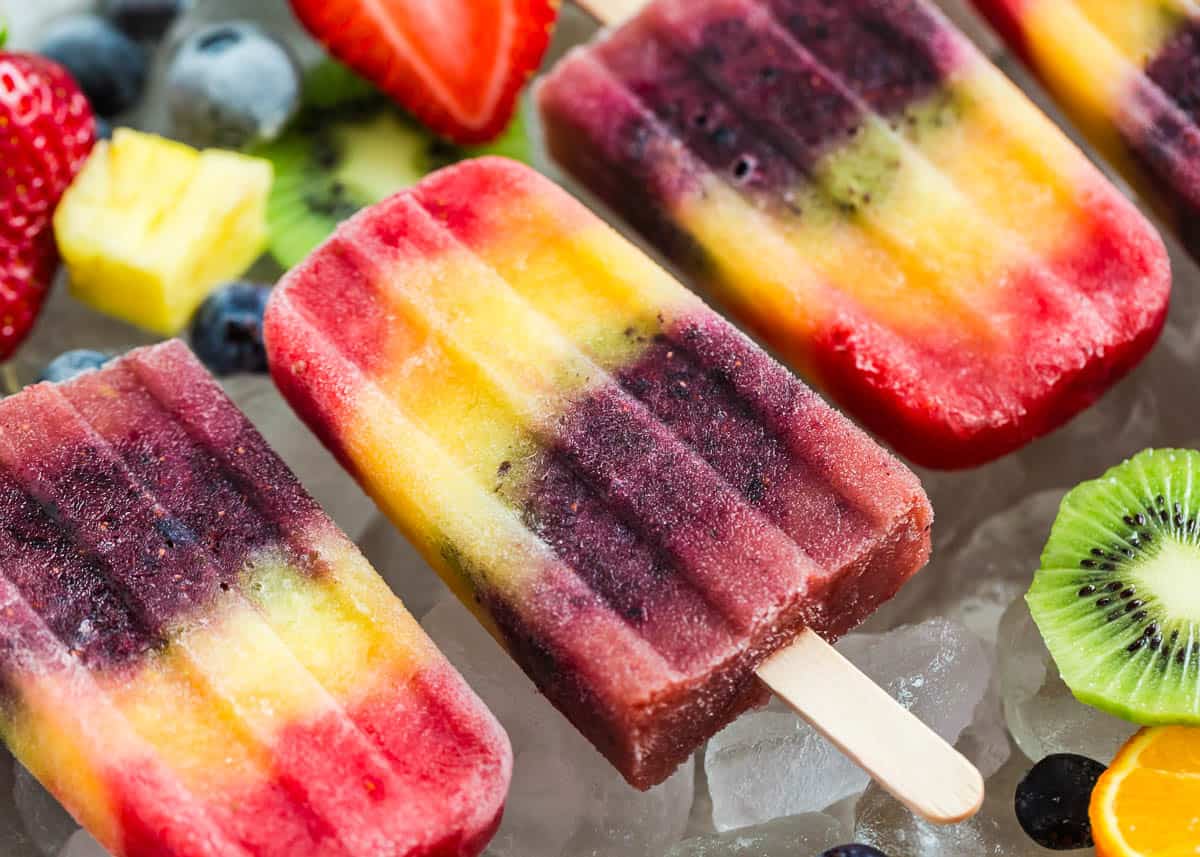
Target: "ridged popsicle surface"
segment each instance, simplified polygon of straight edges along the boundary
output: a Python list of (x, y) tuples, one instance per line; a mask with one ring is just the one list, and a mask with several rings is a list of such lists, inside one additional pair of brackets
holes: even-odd
[(1165, 321), (1170, 281), (1166, 252), (1152, 228), (1033, 105), (924, 0), (656, 0), (632, 20), (568, 55), (540, 85), (539, 98), (552, 156), (781, 355), (902, 453), (923, 465), (945, 468), (973, 466), (1013, 450), (1073, 417), (1144, 356)]
[(499, 726), (357, 551), (335, 527), (187, 349), (175, 342), (137, 351), (66, 384), (34, 386), (0, 403), (0, 607), (0, 673), (5, 701), (0, 727), (14, 754), (118, 857), (292, 855), (451, 857), (478, 854), (498, 824), (511, 768), (511, 752)]
[(831, 638), (848, 631), (897, 590), (928, 558), (931, 512), (917, 478), (695, 297), (551, 182), (509, 161), (486, 159), (443, 171), (352, 219), (277, 288), (267, 313), (266, 334), (273, 374), (283, 393), (550, 698), (632, 783), (645, 788), (663, 779), (704, 740), (766, 693), (752, 671), (807, 624)]

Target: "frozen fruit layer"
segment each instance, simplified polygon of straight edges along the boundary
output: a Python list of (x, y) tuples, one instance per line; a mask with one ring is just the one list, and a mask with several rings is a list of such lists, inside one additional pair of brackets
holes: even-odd
[(1144, 355), (1162, 328), (1169, 291), (1169, 269), (1161, 241), (1145, 221), (1056, 129), (939, 15), (919, 0), (701, 0), (656, 0), (636, 19), (565, 59), (540, 87), (540, 100), (552, 153), (585, 185), (647, 236), (792, 363), (827, 389), (861, 420), (916, 461), (936, 467), (967, 467), (1001, 455), (1056, 427), (1091, 402)]
[(572, 198), (533, 172), (507, 161), (486, 159), (444, 171), (353, 219), (276, 290), (267, 314), (266, 334), (273, 372), (282, 391), (551, 699), (633, 784), (644, 788), (665, 778), (698, 744), (765, 694), (752, 669), (807, 624), (832, 638), (859, 623), (925, 562), (931, 511), (915, 477)]
[(976, 0), (977, 5), (998, 27), (1060, 99), (1097, 146), (1173, 222), (1192, 255), (1200, 255), (1200, 109), (1200, 15), (1194, 6), (1180, 0)]
[(497, 824), (511, 766), (507, 743), (498, 726), (353, 547), (341, 535), (181, 343), (143, 349), (64, 386), (39, 385), (0, 403), (0, 555), (4, 557), (0, 602), (14, 622), (3, 630), (0, 671), (6, 702), (0, 725), (13, 751), (115, 855), (477, 855)]

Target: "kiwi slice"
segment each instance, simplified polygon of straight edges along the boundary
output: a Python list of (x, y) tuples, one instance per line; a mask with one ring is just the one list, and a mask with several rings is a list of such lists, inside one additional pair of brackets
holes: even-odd
[(286, 269), (301, 261), (334, 230), (338, 224), (362, 208), (375, 203), (416, 182), (430, 172), (463, 159), (486, 154), (500, 154), (529, 163), (531, 152), (524, 113), (520, 113), (506, 133), (491, 145), (459, 148), (438, 138), (351, 72), (331, 61), (317, 66), (305, 81), (305, 108), (282, 137), (253, 151), (274, 163), (275, 179), (268, 204), (271, 255)]
[(1064, 499), (1026, 601), (1066, 684), (1081, 701), (1141, 725), (1200, 723), (1200, 452), (1175, 449), (1147, 450), (1107, 472), (1102, 478), (1076, 486)]

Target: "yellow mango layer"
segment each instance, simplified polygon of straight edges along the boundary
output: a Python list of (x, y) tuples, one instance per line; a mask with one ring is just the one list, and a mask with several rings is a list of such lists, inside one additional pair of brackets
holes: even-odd
[[(1025, 13), (1026, 40), (1034, 61), (1050, 87), (1060, 95), (1075, 120), (1105, 156), (1129, 175), (1137, 174), (1112, 118), (1120, 113), (1128, 85), (1141, 71), (1140, 59), (1146, 52), (1156, 48), (1163, 36), (1156, 25), (1144, 23), (1130, 27), (1115, 24), (1116, 7), (1104, 2), (1095, 2), (1085, 11), (1086, 5), (1064, 0), (1034, 0)], [(1114, 43), (1104, 26), (1124, 41)]]

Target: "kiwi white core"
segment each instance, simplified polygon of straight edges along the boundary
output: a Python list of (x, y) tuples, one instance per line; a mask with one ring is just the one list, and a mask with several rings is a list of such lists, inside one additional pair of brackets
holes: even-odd
[(429, 140), (425, 135), (416, 133), (397, 116), (389, 112), (383, 112), (364, 121), (335, 128), (340, 150), (344, 152), (353, 151), (354, 156), (341, 159), (334, 173), (335, 178), (353, 190), (358, 199), (375, 200), (411, 183), (427, 171), (426, 156)]
[(1160, 543), (1154, 555), (1145, 559), (1137, 569), (1135, 579), (1140, 586), (1154, 594), (1169, 613), (1171, 619), (1200, 623), (1200, 587), (1196, 584), (1195, 569), (1200, 568), (1200, 545), (1181, 542), (1173, 538), (1165, 538)]

